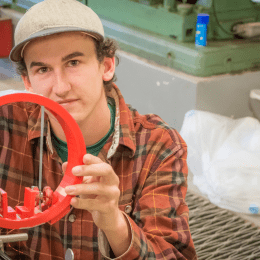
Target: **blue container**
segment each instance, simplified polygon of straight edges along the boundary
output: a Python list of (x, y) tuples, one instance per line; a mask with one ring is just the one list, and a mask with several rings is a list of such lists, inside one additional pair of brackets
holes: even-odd
[(258, 214), (259, 212), (259, 207), (255, 204), (250, 204), (249, 211), (253, 214)]
[(209, 16), (210, 15), (201, 13), (202, 14), (198, 14), (197, 19), (196, 32), (195, 41), (195, 45), (198, 46), (206, 46), (207, 44), (207, 26), (209, 22)]

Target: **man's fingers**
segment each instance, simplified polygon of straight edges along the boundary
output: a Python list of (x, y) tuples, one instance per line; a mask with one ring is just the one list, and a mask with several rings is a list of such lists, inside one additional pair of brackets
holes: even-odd
[(115, 186), (109, 186), (109, 187), (99, 182), (92, 182), (94, 183), (86, 184), (78, 184), (70, 186), (68, 186), (65, 188), (65, 192), (70, 195), (91, 195), (104, 196), (108, 198), (112, 198), (120, 195), (120, 190)]
[(64, 162), (62, 165), (62, 169), (63, 173), (65, 173), (67, 166), (68, 162)]
[(87, 184), (95, 182), (99, 182), (100, 178), (101, 177), (91, 176), (84, 176), (83, 178), (83, 182), (81, 182)]
[(111, 168), (112, 167), (108, 164), (103, 162), (98, 164), (84, 165), (78, 165), (72, 168), (72, 173), (77, 176), (89, 176), (87, 175), (94, 176), (105, 176), (109, 174), (110, 174)]
[[(83, 162), (85, 165), (98, 164), (103, 163), (103, 161), (99, 158), (90, 154), (85, 154), (83, 157)], [(62, 165), (62, 171), (65, 173), (67, 166), (68, 162), (64, 162)], [(74, 169), (76, 167), (75, 165)], [(81, 167), (80, 165), (79, 167)]]
[(94, 164), (98, 164), (104, 162), (99, 158), (90, 154), (85, 154), (83, 157), (83, 162), (85, 165)]
[(83, 199), (80, 197), (73, 197), (71, 200), (71, 204), (74, 208), (87, 210), (91, 212), (94, 211), (98, 211), (101, 213), (105, 213), (107, 210), (107, 205), (104, 207), (103, 203), (99, 203), (101, 202), (94, 198), (93, 199), (89, 198), (87, 199)]
[(97, 207), (100, 211), (102, 209), (96, 204), (98, 204), (96, 200), (94, 199), (88, 198), (90, 199), (83, 199), (75, 197), (74, 196), (71, 200), (71, 205), (75, 208), (79, 209), (83, 209), (91, 211), (93, 210), (97, 210)]
[(102, 184), (97, 182), (92, 182), (94, 183), (86, 184), (78, 184), (70, 186), (68, 186), (65, 188), (65, 192), (70, 195), (106, 195), (107, 192), (105, 188)]
[(119, 185), (119, 180), (118, 176), (114, 173), (112, 167), (108, 164), (103, 162), (98, 164), (86, 165), (76, 166), (72, 168), (72, 173), (76, 176), (92, 176), (97, 178), (98, 177), (103, 177), (103, 181), (104, 181), (109, 185), (114, 184)]

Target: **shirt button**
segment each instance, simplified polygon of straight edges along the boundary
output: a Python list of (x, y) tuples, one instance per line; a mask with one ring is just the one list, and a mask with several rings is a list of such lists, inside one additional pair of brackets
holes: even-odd
[(69, 221), (72, 223), (76, 221), (76, 215), (72, 214), (69, 216)]
[(74, 260), (74, 254), (72, 250), (72, 248), (71, 250), (70, 248), (66, 250), (65, 259), (66, 260)]
[(125, 213), (129, 214), (132, 210), (132, 207), (129, 205), (128, 204), (125, 208)]

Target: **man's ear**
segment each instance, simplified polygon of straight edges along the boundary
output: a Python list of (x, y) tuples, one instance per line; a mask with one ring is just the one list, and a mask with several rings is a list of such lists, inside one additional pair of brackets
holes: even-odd
[(108, 81), (112, 79), (114, 75), (115, 71), (115, 57), (111, 58), (105, 57), (103, 61), (104, 69), (103, 78), (102, 76), (103, 80), (104, 81)]
[(33, 92), (33, 90), (28, 76), (25, 76), (23, 75), (21, 76), (25, 86), (25, 89), (30, 92)]

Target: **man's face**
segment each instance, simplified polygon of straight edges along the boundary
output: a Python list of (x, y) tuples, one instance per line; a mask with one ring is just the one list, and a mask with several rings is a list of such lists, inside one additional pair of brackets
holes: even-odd
[(106, 58), (101, 63), (97, 60), (94, 40), (90, 37), (78, 32), (71, 32), (58, 34), (34, 40), (27, 45), (24, 51), (24, 57), (29, 77), (23, 76), (26, 89), (34, 93), (41, 94), (61, 104), (74, 118), (79, 124), (102, 112), (103, 107), (106, 100), (103, 84), (103, 80), (109, 80), (113, 77), (114, 71), (114, 59)]

